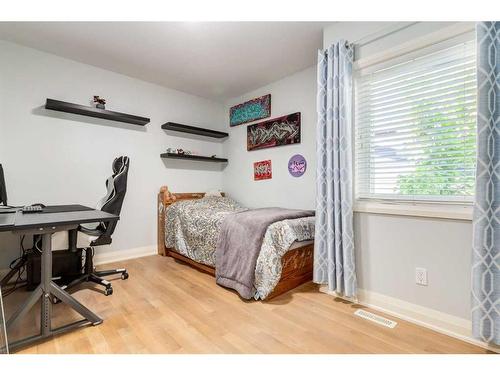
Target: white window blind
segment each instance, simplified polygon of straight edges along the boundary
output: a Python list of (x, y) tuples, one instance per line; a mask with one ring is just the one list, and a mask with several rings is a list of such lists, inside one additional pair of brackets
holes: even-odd
[(355, 144), (356, 156), (356, 198), (387, 199), (410, 201), (471, 201), (474, 193), (476, 130), (476, 61), (474, 40), (458, 44), (439, 51), (367, 73), (360, 71), (356, 81), (356, 137)]

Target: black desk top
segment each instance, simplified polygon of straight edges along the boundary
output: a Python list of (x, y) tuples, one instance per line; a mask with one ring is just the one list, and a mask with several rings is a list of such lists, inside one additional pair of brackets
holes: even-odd
[(13, 229), (14, 228), (15, 218), (16, 213), (0, 213), (0, 232), (5, 231), (9, 231)]
[(49, 226), (57, 226), (100, 222), (105, 221), (112, 221), (119, 220), (119, 216), (107, 213), (99, 210), (95, 210), (88, 207), (77, 205), (72, 205), (68, 206), (47, 206), (43, 212), (24, 214), (20, 211), (13, 213), (0, 213), (0, 232), (5, 231), (26, 230)]

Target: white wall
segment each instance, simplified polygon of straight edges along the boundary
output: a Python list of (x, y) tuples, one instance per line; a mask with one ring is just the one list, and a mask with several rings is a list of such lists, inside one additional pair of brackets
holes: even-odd
[[(384, 215), (365, 213), (356, 213), (355, 217), (356, 251), (359, 285), (361, 289), (375, 292), (465, 319), (470, 319), (470, 269), (472, 226), (470, 221), (463, 221)], [(366, 58), (382, 52), (406, 42), (451, 25), (451, 23), (426, 23), (417, 24), (356, 49), (356, 58)], [(324, 48), (340, 38), (345, 38), (351, 41), (370, 40), (372, 35), (399, 27), (402, 23), (378, 22), (374, 23), (355, 22), (334, 24), (324, 30)], [(415, 285), (415, 267), (423, 267), (428, 269), (429, 286)]]
[[(122, 212), (111, 246), (100, 248), (100, 252), (116, 249), (123, 250), (156, 244), (156, 195), (161, 185), (169, 185), (173, 191), (196, 191), (222, 187), (222, 174), (220, 167), (199, 163), (195, 164), (186, 162), (166, 163), (158, 155), (168, 147), (179, 147), (207, 154), (222, 154), (222, 144), (179, 137), (167, 133), (159, 127), (167, 121), (224, 129), (227, 122), (223, 105), (208, 100), (165, 88), (21, 46), (0, 41), (0, 162), (4, 165), (10, 204), (20, 205), (41, 202), (47, 204), (79, 203), (92, 206), (105, 194), (105, 179), (111, 174), (111, 162), (116, 155), (128, 155), (131, 159), (127, 193)], [(152, 121), (144, 127), (50, 111), (43, 108), (46, 98), (50, 98), (87, 105), (95, 93), (108, 99), (107, 109), (150, 117)], [(0, 268), (4, 268), (12, 258), (18, 245), (17, 240), (8, 234), (0, 234)]]
[[(281, 207), (314, 209), (315, 203), (315, 172), (316, 164), (315, 131), (317, 117), (315, 104), (316, 96), (316, 71), (315, 66), (302, 71), (237, 98), (232, 99), (227, 103), (226, 114), (231, 106), (262, 95), (271, 93), (271, 118), (277, 117), (301, 111), (301, 143), (252, 151), (247, 151), (246, 143), (247, 129), (248, 124), (244, 124), (233, 127), (229, 130), (230, 136), (223, 146), (229, 159), (229, 164), (224, 172), (224, 189), (228, 194), (249, 207), (281, 206)], [(272, 168), (273, 178), (268, 180), (254, 181), (253, 170), (253, 162), (272, 159)], [(290, 157), (296, 154), (302, 154), (308, 163), (306, 173), (300, 177), (294, 177), (290, 175), (287, 168)], [(227, 117), (224, 122), (228, 124)]]

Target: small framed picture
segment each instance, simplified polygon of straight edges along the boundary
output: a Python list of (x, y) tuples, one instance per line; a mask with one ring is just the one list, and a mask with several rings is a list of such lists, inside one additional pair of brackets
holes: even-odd
[(254, 179), (255, 181), (268, 179), (272, 179), (272, 167), (271, 160), (266, 160), (264, 161), (259, 161), (254, 163)]

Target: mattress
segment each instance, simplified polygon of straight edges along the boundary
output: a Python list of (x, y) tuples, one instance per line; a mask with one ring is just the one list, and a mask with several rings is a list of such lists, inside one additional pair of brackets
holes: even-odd
[[(232, 199), (225, 197), (206, 197), (201, 199), (181, 201), (170, 205), (165, 211), (165, 244), (167, 248), (173, 248), (181, 254), (197, 262), (215, 267), (215, 252), (220, 226), (225, 217), (229, 214), (247, 209)], [(312, 243), (314, 236), (315, 217), (307, 217), (297, 219), (280, 221), (269, 226), (264, 237), (260, 253), (256, 264), (255, 277), (256, 299), (265, 299), (274, 289), (281, 277), (281, 258), (290, 250)]]

